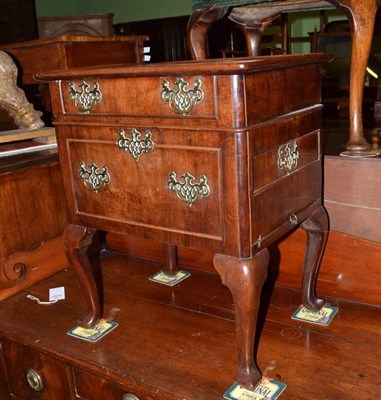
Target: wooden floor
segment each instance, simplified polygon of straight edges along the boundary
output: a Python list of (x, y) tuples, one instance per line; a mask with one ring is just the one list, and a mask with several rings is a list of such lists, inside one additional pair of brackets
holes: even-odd
[[(105, 317), (109, 316), (119, 323), (119, 327), (97, 343), (93, 344), (70, 337), (66, 333), (81, 315), (84, 302), (70, 269), (62, 271), (52, 277), (29, 288), (2, 302), (0, 309), (0, 335), (9, 337), (70, 362), (74, 366), (84, 368), (132, 387), (152, 387), (163, 395), (172, 393), (173, 399), (200, 400), (222, 400), (223, 393), (233, 383), (236, 358), (232, 301), (230, 294), (217, 275), (194, 270), (189, 278), (173, 288), (151, 282), (147, 277), (161, 269), (161, 265), (114, 253), (104, 253), (102, 266), (105, 289)], [(290, 316), (300, 303), (300, 295), (298, 291), (278, 287), (272, 292), (272, 283), (267, 282), (261, 306), (261, 332), (257, 357), (263, 374), (286, 383), (287, 387), (280, 400), (364, 400), (377, 399), (381, 392), (381, 309), (329, 298), (329, 303), (339, 307), (339, 313), (327, 328), (291, 320)], [(42, 299), (47, 299), (49, 287), (65, 286), (67, 299), (49, 306), (41, 306), (25, 297), (30, 293)], [(0, 399), (7, 399), (6, 395), (0, 393)]]

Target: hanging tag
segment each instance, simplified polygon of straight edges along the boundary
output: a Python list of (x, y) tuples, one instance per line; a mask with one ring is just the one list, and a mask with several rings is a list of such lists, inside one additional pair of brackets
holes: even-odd
[(49, 299), (50, 301), (57, 300), (61, 300), (65, 299), (65, 288), (63, 287), (59, 287), (55, 288), (50, 288), (49, 291)]

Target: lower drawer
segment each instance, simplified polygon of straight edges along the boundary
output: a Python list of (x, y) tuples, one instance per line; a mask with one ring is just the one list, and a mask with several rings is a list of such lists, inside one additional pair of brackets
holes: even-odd
[(11, 395), (18, 400), (68, 400), (73, 398), (71, 387), (71, 369), (63, 363), (55, 359), (11, 340), (5, 339), (1, 341)]
[(287, 225), (291, 229), (294, 223), (298, 222), (295, 216), (302, 212), (314, 203), (320, 200), (322, 196), (321, 169), (321, 162), (320, 160), (278, 181), (274, 184), (267, 187), (264, 191), (260, 191), (254, 194), (252, 201), (252, 213), (254, 221), (252, 228), (252, 232), (253, 244), (273, 235), (274, 232), (282, 226)]
[(141, 393), (137, 393), (136, 390), (127, 390), (120, 387), (111, 381), (94, 375), (80, 370), (75, 370), (74, 374), (75, 376), (75, 380), (76, 394), (78, 399), (87, 400), (99, 400), (100, 398), (110, 400), (154, 400), (154, 398)]

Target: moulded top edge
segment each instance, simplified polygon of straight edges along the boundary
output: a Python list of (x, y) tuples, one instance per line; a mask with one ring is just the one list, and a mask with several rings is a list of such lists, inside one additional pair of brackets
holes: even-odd
[(31, 40), (27, 41), (5, 44), (0, 44), (0, 50), (11, 51), (11, 50), (31, 48), (41, 47), (49, 45), (71, 43), (82, 43), (105, 42), (130, 42), (139, 41), (143, 42), (149, 40), (149, 37), (144, 35), (126, 36), (99, 36), (69, 35), (64, 35), (51, 38)]
[(136, 77), (174, 76), (185, 75), (225, 75), (246, 74), (257, 72), (280, 69), (308, 64), (328, 62), (334, 57), (330, 54), (324, 53), (313, 53), (312, 54), (280, 55), (236, 58), (228, 59), (219, 59), (197, 60), (144, 64), (111, 65), (98, 67), (75, 68), (67, 70), (53, 71), (41, 73), (35, 75), (35, 80), (45, 81), (90, 78), (96, 77), (101, 78)]

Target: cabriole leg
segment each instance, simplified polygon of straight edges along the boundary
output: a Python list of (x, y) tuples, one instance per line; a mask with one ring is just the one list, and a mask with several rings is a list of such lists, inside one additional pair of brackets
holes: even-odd
[(207, 33), (212, 24), (222, 18), (228, 11), (230, 7), (219, 7), (213, 6), (205, 8), (192, 11), (192, 13), (188, 22), (187, 29), (187, 43), (190, 54), (193, 59), (198, 60), (207, 59)]
[(318, 311), (324, 306), (324, 300), (316, 296), (316, 285), (317, 277), (327, 240), (329, 227), (328, 216), (326, 210), (322, 206), (317, 210), (305, 221), (301, 225), (307, 234), (307, 246), (304, 264), (302, 283), (302, 300), (305, 307), (313, 311)]
[(84, 294), (88, 310), (84, 318), (80, 321), (80, 325), (84, 327), (90, 327), (96, 324), (102, 318), (102, 313), (98, 289), (95, 278), (93, 269), (87, 253), (90, 245), (92, 244), (94, 236), (97, 231), (95, 229), (82, 226), (68, 224), (64, 233), (64, 238), (66, 254), (68, 260), (74, 271), (77, 280)]
[(238, 364), (236, 378), (237, 383), (243, 387), (252, 390), (261, 379), (261, 374), (255, 362), (254, 351), (258, 311), (262, 287), (266, 278), (269, 259), (269, 253), (267, 247), (250, 259), (240, 259), (217, 254), (214, 258), (214, 265), (221, 277), (223, 284), (228, 287), (232, 294), (235, 307), (235, 315), (236, 337), (238, 349)]

